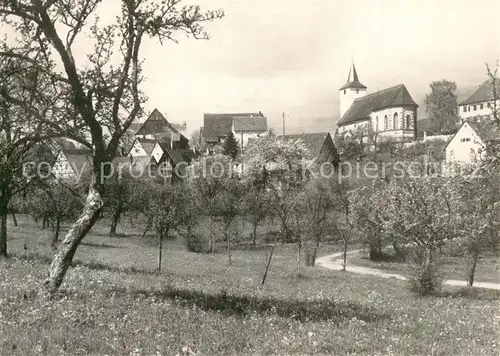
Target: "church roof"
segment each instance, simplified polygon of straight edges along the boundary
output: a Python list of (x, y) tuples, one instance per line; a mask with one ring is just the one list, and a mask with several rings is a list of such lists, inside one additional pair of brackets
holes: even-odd
[(411, 106), (416, 108), (418, 106), (411, 96), (404, 84), (400, 84), (371, 94), (366, 95), (355, 100), (349, 109), (347, 110), (338, 123), (338, 126), (340, 126), (352, 123), (356, 121), (364, 120), (368, 119), (371, 113), (385, 108), (403, 106)]
[[(490, 101), (493, 99), (493, 87), (491, 81), (487, 80), (481, 84), (471, 96), (461, 102), (459, 105), (466, 105), (483, 102)], [(500, 78), (497, 82), (497, 94), (500, 95)]]
[[(347, 81), (339, 90), (343, 90), (348, 88), (361, 89), (366, 89), (367, 87), (360, 82), (359, 79), (356, 69), (354, 64), (353, 64), (351, 69), (350, 69)], [(351, 73), (353, 78), (351, 79)]]

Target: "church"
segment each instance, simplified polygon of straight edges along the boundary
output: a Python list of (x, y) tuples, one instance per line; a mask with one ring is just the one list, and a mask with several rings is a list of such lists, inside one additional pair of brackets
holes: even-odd
[(346, 84), (340, 88), (340, 118), (337, 131), (339, 135), (361, 135), (369, 141), (374, 142), (390, 138), (400, 142), (416, 140), (417, 120), (417, 110), (418, 106), (411, 96), (404, 84), (399, 84), (367, 95), (367, 87), (360, 82), (355, 66), (352, 64)]

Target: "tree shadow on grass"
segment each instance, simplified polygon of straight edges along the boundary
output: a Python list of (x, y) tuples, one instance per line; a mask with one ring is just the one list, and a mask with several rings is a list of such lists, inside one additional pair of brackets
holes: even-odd
[(84, 246), (100, 248), (115, 248), (120, 249), (125, 247), (121, 246), (120, 246), (103, 243), (102, 243), (83, 242), (80, 245)]
[(381, 313), (370, 307), (349, 301), (338, 301), (331, 299), (281, 299), (269, 296), (232, 295), (223, 290), (215, 294), (202, 291), (186, 289), (181, 289), (171, 286), (158, 291), (140, 290), (128, 290), (117, 286), (106, 292), (111, 294), (132, 295), (139, 297), (174, 300), (179, 305), (188, 307), (194, 305), (204, 310), (217, 311), (230, 315), (238, 315), (242, 316), (254, 314), (275, 315), (304, 322), (311, 321), (331, 321), (338, 322), (355, 318), (367, 322), (372, 322), (382, 319), (388, 319), (389, 315)]

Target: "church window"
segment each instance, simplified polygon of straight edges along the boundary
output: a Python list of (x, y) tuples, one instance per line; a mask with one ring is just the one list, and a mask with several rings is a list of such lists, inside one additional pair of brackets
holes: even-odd
[(344, 90), (344, 94), (346, 94), (346, 90)]
[(376, 131), (380, 130), (379, 129), (379, 119), (377, 115), (376, 120), (375, 132)]
[(481, 111), (484, 107), (484, 104), (481, 103), (480, 106)]
[(386, 114), (384, 117), (384, 130), (387, 130), (388, 128), (388, 118)]
[(399, 118), (398, 117), (398, 113), (395, 113), (393, 117), (393, 129), (398, 129), (398, 125), (399, 127), (398, 122)]
[(467, 112), (467, 106), (463, 106), (463, 112)]
[(411, 123), (411, 117), (410, 115), (406, 115), (406, 128), (411, 128), (412, 124)]
[(473, 108), (474, 111), (478, 110), (477, 109), (477, 105), (474, 105)]
[(359, 89), (356, 89), (356, 93), (359, 94)]

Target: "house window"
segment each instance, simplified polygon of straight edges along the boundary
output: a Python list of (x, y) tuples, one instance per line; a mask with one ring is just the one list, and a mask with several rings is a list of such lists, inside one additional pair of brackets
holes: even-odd
[(477, 105), (474, 105), (473, 108), (474, 111), (478, 110), (477, 109)]
[(384, 130), (387, 130), (388, 128), (388, 118), (386, 114), (384, 117)]
[(344, 90), (344, 96), (346, 94), (346, 90)]
[(491, 108), (491, 105), (488, 101), (487, 106), (489, 108)]
[(398, 113), (395, 113), (393, 116), (393, 129), (398, 129), (399, 123), (398, 124), (399, 118)]
[(468, 106), (468, 112), (472, 111), (471, 110), (471, 106)]
[(484, 108), (484, 104), (480, 104), (480, 109), (482, 110)]
[(359, 89), (356, 89), (356, 93), (359, 94)]
[(463, 106), (463, 112), (467, 112), (467, 106)]

